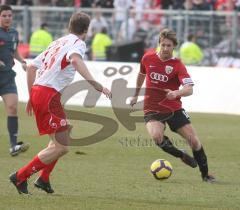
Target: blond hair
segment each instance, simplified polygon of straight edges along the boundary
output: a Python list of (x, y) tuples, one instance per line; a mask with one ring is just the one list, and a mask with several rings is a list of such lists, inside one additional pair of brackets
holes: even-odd
[(168, 28), (163, 29), (160, 33), (159, 38), (159, 44), (161, 41), (161, 39), (168, 39), (172, 41), (175, 47), (176, 45), (177, 47), (178, 43), (176, 36), (176, 33), (172, 30)]

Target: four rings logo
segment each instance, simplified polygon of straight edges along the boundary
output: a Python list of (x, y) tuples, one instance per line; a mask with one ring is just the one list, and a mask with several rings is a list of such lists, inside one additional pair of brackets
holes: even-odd
[(151, 72), (150, 77), (151, 79), (156, 80), (163, 82), (167, 82), (168, 80), (168, 76), (167, 75), (159, 74), (161, 73)]

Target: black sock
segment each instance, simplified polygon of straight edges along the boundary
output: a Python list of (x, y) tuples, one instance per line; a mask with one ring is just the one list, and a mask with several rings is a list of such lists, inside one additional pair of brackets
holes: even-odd
[(167, 136), (163, 136), (163, 140), (161, 144), (156, 144), (164, 150), (162, 151), (164, 151), (170, 154), (175, 157), (180, 158), (182, 158), (183, 154), (183, 152), (175, 147)]
[(10, 140), (11, 147), (15, 147), (13, 146), (17, 145), (17, 140), (18, 124), (18, 117), (16, 116), (8, 116), (7, 120), (7, 124)]
[(197, 151), (193, 151), (193, 155), (198, 164), (200, 172), (201, 172), (203, 178), (204, 177), (207, 175), (208, 175), (208, 168), (207, 157), (204, 151), (203, 147), (201, 147), (201, 149)]

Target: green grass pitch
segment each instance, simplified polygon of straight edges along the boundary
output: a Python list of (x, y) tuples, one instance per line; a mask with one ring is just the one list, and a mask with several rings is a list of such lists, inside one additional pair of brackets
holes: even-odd
[[(15, 157), (10, 157), (9, 152), (8, 134), (6, 127), (6, 116), (2, 102), (0, 105), (0, 210), (34, 210), (38, 209), (51, 210), (81, 209), (102, 210), (135, 210), (184, 209), (239, 209), (240, 203), (240, 147), (239, 130), (240, 116), (213, 114), (204, 114), (190, 113), (192, 122), (198, 133), (208, 156), (210, 171), (218, 178), (218, 183), (212, 184), (202, 183), (198, 169), (192, 169), (185, 165), (181, 161), (170, 156), (151, 144), (147, 132), (143, 123), (137, 123), (137, 131), (128, 131), (118, 121), (119, 127), (117, 132), (109, 138), (96, 144), (82, 147), (71, 147), (69, 153), (59, 161), (51, 177), (51, 183), (56, 193), (51, 196), (34, 188), (33, 184), (36, 174), (29, 179), (29, 189), (32, 195), (26, 196), (19, 195), (16, 190), (8, 181), (9, 174), (25, 164), (39, 151), (47, 145), (48, 140), (47, 136), (39, 137), (36, 128), (34, 117), (28, 117), (24, 111), (25, 104), (19, 104), (19, 139), (29, 142), (31, 146), (27, 152)], [(160, 158), (168, 159), (173, 167), (173, 174), (169, 179), (162, 181), (155, 180), (150, 172), (150, 166), (153, 161)], [(73, 121), (73, 136), (82, 137), (95, 133), (100, 127), (91, 123)], [(179, 136), (171, 134), (167, 131), (169, 135), (179, 147), (190, 151), (185, 142)], [(99, 108), (91, 111), (117, 120), (111, 109)]]

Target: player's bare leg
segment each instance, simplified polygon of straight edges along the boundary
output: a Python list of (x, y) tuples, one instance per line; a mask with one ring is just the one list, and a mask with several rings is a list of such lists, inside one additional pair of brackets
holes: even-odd
[(176, 131), (183, 137), (183, 138), (187, 140), (189, 144), (192, 149), (193, 153), (193, 155), (198, 164), (201, 174), (203, 181), (211, 183), (216, 181), (215, 177), (209, 174), (208, 170), (208, 166), (207, 157), (204, 150), (202, 145), (199, 139), (195, 130), (191, 124), (187, 124), (185, 125)]
[(186, 164), (193, 168), (197, 167), (197, 163), (196, 162), (193, 158), (183, 151), (175, 147), (167, 136), (163, 135), (165, 127), (165, 125), (159, 121), (151, 120), (146, 125), (148, 131), (152, 139), (154, 139), (155, 143), (164, 151), (170, 154), (175, 157), (179, 158)]
[(40, 160), (46, 164), (48, 164), (64, 155), (68, 152), (69, 138), (68, 131), (63, 131), (61, 132), (57, 132), (56, 134), (50, 135), (51, 139), (52, 139), (51, 142), (48, 147), (38, 153), (38, 156)]
[[(44, 168), (48, 167), (52, 164), (51, 163), (67, 153), (68, 151), (68, 146), (70, 142), (69, 133), (68, 129), (64, 131), (54, 133), (56, 134), (51, 135), (52, 141), (47, 148), (46, 148), (41, 151), (25, 166), (20, 169), (16, 172), (10, 175), (10, 181), (14, 184), (20, 194), (21, 193), (28, 194), (27, 184), (27, 180), (32, 174), (36, 173)], [(44, 187), (43, 191), (44, 190), (47, 192)]]
[[(55, 166), (58, 160), (57, 158), (50, 163), (49, 162), (48, 166), (42, 169), (39, 177), (35, 180), (34, 185), (36, 187), (48, 193), (54, 193), (54, 191), (50, 184), (49, 177)], [(55, 135), (51, 135), (50, 138), (52, 138), (48, 145), (49, 150), (42, 151), (41, 155), (46, 159), (45, 156), (48, 156), (48, 153), (51, 152), (50, 150), (58, 148), (57, 150), (60, 151), (60, 150), (63, 152), (58, 152), (59, 155), (64, 153), (67, 151), (62, 151), (69, 149), (65, 145), (68, 144), (69, 143), (65, 142), (64, 141), (65, 146), (58, 142), (59, 140), (68, 138), (69, 137), (64, 138), (65, 133), (64, 131), (64, 136), (61, 132), (60, 136), (63, 136), (59, 138), (61, 139), (55, 140), (56, 136)], [(69, 126), (68, 134), (69, 134), (72, 128), (72, 126)], [(65, 148), (60, 148), (63, 147)]]

